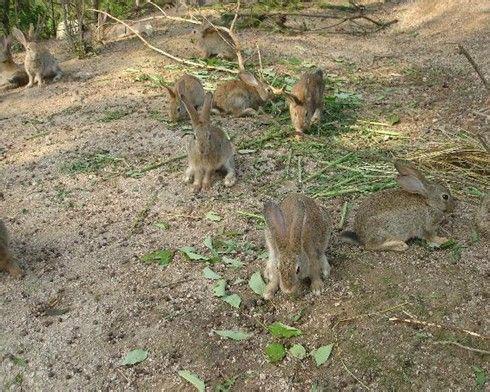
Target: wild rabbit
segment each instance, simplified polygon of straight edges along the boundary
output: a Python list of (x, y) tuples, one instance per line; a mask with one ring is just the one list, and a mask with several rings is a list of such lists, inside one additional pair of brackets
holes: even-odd
[(214, 96), (214, 104), (215, 108), (222, 112), (229, 113), (237, 117), (245, 115), (254, 115), (259, 107), (263, 105), (272, 98), (274, 94), (282, 93), (282, 90), (278, 90), (271, 87), (258, 80), (254, 75), (247, 71), (242, 70), (239, 74), (239, 79), (223, 82), (217, 86)]
[(230, 34), (224, 29), (222, 29), (218, 26), (205, 25), (201, 30), (194, 30), (194, 34), (198, 35), (198, 43), (203, 57), (208, 58), (216, 56), (225, 59), (232, 60), (236, 59), (236, 44)]
[[(107, 23), (108, 14), (98, 14), (98, 20), (96, 30), (96, 38), (100, 41), (110, 41), (128, 37), (135, 34), (133, 31), (124, 25), (120, 23), (112, 24)], [(154, 31), (154, 27), (147, 21), (126, 21), (125, 23), (132, 28), (136, 32), (141, 35), (151, 36)]]
[(326, 257), (325, 252), (329, 244), (332, 229), (331, 222), (320, 206), (311, 198), (298, 194), (290, 194), (278, 205), (271, 201), (264, 203), (264, 214), (267, 226), (265, 236), (269, 254), (269, 258), (264, 273), (268, 281), (264, 295), (264, 299), (271, 299), (279, 287), (285, 293), (292, 293), (296, 291), (300, 280), (309, 277), (311, 282), (311, 290), (318, 296), (323, 286), (322, 277), (327, 278), (330, 273), (330, 266)]
[(12, 31), (13, 36), (23, 45), (26, 51), (26, 55), (24, 64), (26, 72), (28, 76), (28, 83), (26, 88), (32, 87), (34, 83), (38, 82), (38, 86), (42, 85), (46, 79), (51, 79), (55, 82), (61, 78), (62, 72), (55, 57), (41, 44), (37, 42), (37, 35), (34, 31), (33, 25), (31, 24), (27, 39), (25, 36), (20, 30), (14, 27)]
[(481, 203), (477, 212), (475, 221), (478, 231), (481, 235), (481, 236), (485, 238), (490, 237), (490, 193), (487, 193), (482, 199)]
[(0, 219), (0, 271), (4, 271), (10, 273), (13, 277), (18, 278), (23, 275), (22, 271), (12, 260), (11, 256), (9, 252), (9, 240), (7, 230), (5, 224)]
[(208, 190), (210, 186), (211, 176), (215, 171), (223, 169), (227, 172), (224, 181), (224, 185), (230, 187), (234, 185), (236, 181), (235, 166), (234, 168), (233, 146), (221, 129), (211, 124), (210, 117), (210, 113), (212, 105), (212, 94), (208, 92), (205, 96), (203, 107), (199, 114), (195, 108), (187, 99), (184, 95), (180, 96), (190, 117), (195, 135), (188, 143), (187, 149), (189, 165), (185, 174), (185, 181), (189, 183), (193, 181), (194, 192), (198, 193), (201, 189)]
[(204, 100), (204, 90), (201, 81), (197, 78), (189, 74), (185, 74), (174, 84), (174, 88), (165, 86), (169, 94), (170, 99), (169, 106), (169, 116), (172, 122), (176, 122), (188, 116), (187, 112), (181, 99), (180, 94), (186, 97), (187, 101), (197, 110), (202, 107)]
[(397, 181), (402, 189), (392, 189), (379, 192), (368, 198), (361, 204), (354, 220), (354, 232), (346, 231), (342, 233), (342, 237), (345, 241), (364, 245), (366, 250), (383, 250), (404, 251), (409, 248), (405, 242), (412, 238), (422, 238), (436, 245), (440, 245), (446, 242), (446, 238), (437, 236), (437, 230), (447, 215), (453, 211), (455, 206), (455, 201), (446, 187), (438, 183), (428, 181), (421, 172), (412, 165), (403, 161), (397, 160), (394, 165), (398, 172)]
[(23, 86), (28, 83), (28, 78), (27, 74), (22, 66), (14, 62), (10, 49), (11, 39), (10, 37), (4, 38), (0, 36), (0, 87), (6, 89), (11, 89)]
[(320, 68), (314, 71), (308, 72), (302, 75), (299, 81), (293, 87), (291, 93), (284, 93), (289, 103), (290, 114), (292, 123), (295, 129), (296, 137), (298, 140), (304, 135), (304, 131), (308, 129), (310, 125), (320, 121), (323, 107), (323, 100), (325, 85), (323, 72)]

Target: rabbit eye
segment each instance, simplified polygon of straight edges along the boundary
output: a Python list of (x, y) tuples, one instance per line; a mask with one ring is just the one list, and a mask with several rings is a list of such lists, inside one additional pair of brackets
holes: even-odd
[(448, 200), (449, 198), (450, 197), (446, 194), (443, 194), (442, 197), (444, 200)]
[(300, 268), (299, 263), (296, 267), (296, 274), (299, 274), (300, 270)]

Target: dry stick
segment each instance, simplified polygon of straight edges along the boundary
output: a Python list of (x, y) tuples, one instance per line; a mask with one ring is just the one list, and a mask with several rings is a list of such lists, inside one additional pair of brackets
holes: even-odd
[(434, 344), (438, 344), (443, 345), (451, 344), (459, 347), (469, 351), (478, 353), (486, 355), (490, 355), (490, 351), (475, 348), (463, 345), (457, 342), (451, 341), (436, 341), (432, 343)]
[(485, 336), (472, 331), (467, 330), (462, 328), (451, 326), (446, 326), (429, 322), (426, 322), (414, 319), (403, 319), (396, 317), (391, 317), (388, 321), (396, 322), (400, 323), (401, 322), (413, 325), (416, 325), (428, 327), (432, 327), (440, 329), (447, 329), (456, 331), (464, 333), (469, 335), (475, 337), (487, 340), (490, 339), (490, 336)]
[(88, 9), (88, 11), (96, 12), (105, 15), (110, 18), (123, 25), (129, 30), (137, 36), (146, 46), (155, 51), (179, 63), (184, 64), (191, 66), (226, 72), (234, 74), (238, 74), (238, 71), (218, 66), (212, 66), (194, 62), (192, 61), (183, 59), (173, 55), (158, 48), (151, 44), (142, 36), (134, 29), (126, 23), (104, 11), (99, 10), (95, 9)]
[(341, 358), (341, 362), (346, 371), (364, 388), (369, 391), (371, 389), (366, 385), (356, 376), (349, 370), (342, 359)]
[(172, 20), (190, 23), (200, 25), (202, 24), (202, 22), (198, 20), (193, 19), (189, 19), (178, 17), (171, 16), (166, 13), (161, 7), (149, 0), (147, 0), (147, 3), (150, 4), (159, 10), (164, 16), (166, 18), (170, 20)]
[(480, 78), (484, 85), (487, 91), (489, 91), (490, 87), (483, 73), (478, 65), (474, 60), (467, 50), (460, 44), (458, 44), (458, 53), (464, 55), (470, 63)]
[(169, 158), (169, 159), (146, 166), (139, 170), (132, 171), (133, 174), (135, 172), (139, 174), (147, 172), (153, 170), (170, 163), (184, 159), (187, 155), (183, 154), (178, 156)]
[(342, 322), (346, 322), (355, 320), (361, 318), (376, 315), (382, 314), (399, 308), (409, 304), (409, 302), (404, 302), (404, 303), (385, 309), (378, 311), (373, 312), (359, 315), (345, 319), (339, 320), (336, 325), (337, 325)]

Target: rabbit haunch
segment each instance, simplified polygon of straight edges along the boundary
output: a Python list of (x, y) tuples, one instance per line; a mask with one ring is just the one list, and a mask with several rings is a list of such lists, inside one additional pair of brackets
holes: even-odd
[(310, 278), (312, 292), (318, 295), (323, 287), (322, 276), (326, 278), (330, 275), (330, 266), (326, 257), (325, 252), (329, 244), (332, 228), (330, 220), (321, 207), (311, 198), (298, 194), (289, 194), (279, 205), (273, 202), (266, 202), (264, 206), (264, 214), (267, 225), (265, 235), (269, 256), (264, 274), (268, 282), (264, 295), (264, 299), (271, 299), (279, 288), (286, 293), (293, 293), (298, 289), (300, 279)]
[(169, 116), (171, 121), (175, 122), (187, 117), (188, 115), (181, 97), (182, 95), (197, 111), (201, 108), (204, 102), (204, 90), (201, 81), (197, 78), (188, 74), (184, 74), (174, 85), (174, 87), (165, 86), (169, 94), (170, 101), (169, 102)]
[(23, 66), (15, 63), (12, 56), (10, 49), (11, 40), (9, 36), (6, 38), (0, 38), (0, 87), (8, 89), (16, 88), (28, 84), (28, 77), (25, 71)]

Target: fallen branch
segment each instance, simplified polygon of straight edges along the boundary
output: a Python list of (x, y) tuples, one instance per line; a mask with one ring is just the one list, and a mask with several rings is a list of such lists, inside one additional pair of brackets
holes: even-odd
[(348, 318), (344, 319), (338, 321), (336, 325), (337, 325), (342, 322), (347, 322), (366, 317), (382, 314), (399, 308), (409, 304), (408, 302), (404, 302), (404, 303), (385, 309), (369, 313), (362, 314)]
[(115, 17), (104, 11), (99, 10), (90, 8), (89, 7), (88, 11), (96, 12), (105, 15), (111, 19), (123, 25), (130, 31), (134, 34), (142, 41), (144, 45), (160, 54), (177, 62), (183, 64), (200, 68), (204, 68), (214, 70), (235, 74), (239, 73), (238, 71), (219, 66), (213, 66), (195, 62), (193, 61), (180, 58), (158, 48), (151, 44), (138, 32), (133, 28), (123, 21)]
[(159, 10), (163, 15), (166, 19), (184, 22), (185, 22), (193, 24), (201, 25), (202, 23), (203, 22), (195, 19), (189, 19), (178, 17), (171, 16), (166, 13), (161, 7), (149, 0), (147, 0), (147, 3), (153, 6)]
[(406, 324), (422, 326), (427, 327), (431, 327), (439, 329), (446, 329), (461, 332), (469, 335), (475, 337), (487, 340), (490, 339), (490, 337), (482, 335), (472, 331), (457, 327), (451, 326), (446, 326), (434, 323), (422, 321), (414, 319), (403, 319), (396, 317), (390, 317), (389, 321), (397, 323), (406, 323)]
[(464, 55), (470, 63), (476, 72), (483, 83), (487, 91), (489, 92), (490, 88), (486, 79), (483, 73), (478, 65), (463, 45), (459, 44), (458, 45), (458, 53)]
[(490, 355), (490, 351), (475, 348), (463, 345), (457, 342), (451, 341), (436, 341), (432, 343), (434, 344), (445, 345), (451, 344), (469, 351), (478, 353), (486, 355)]

